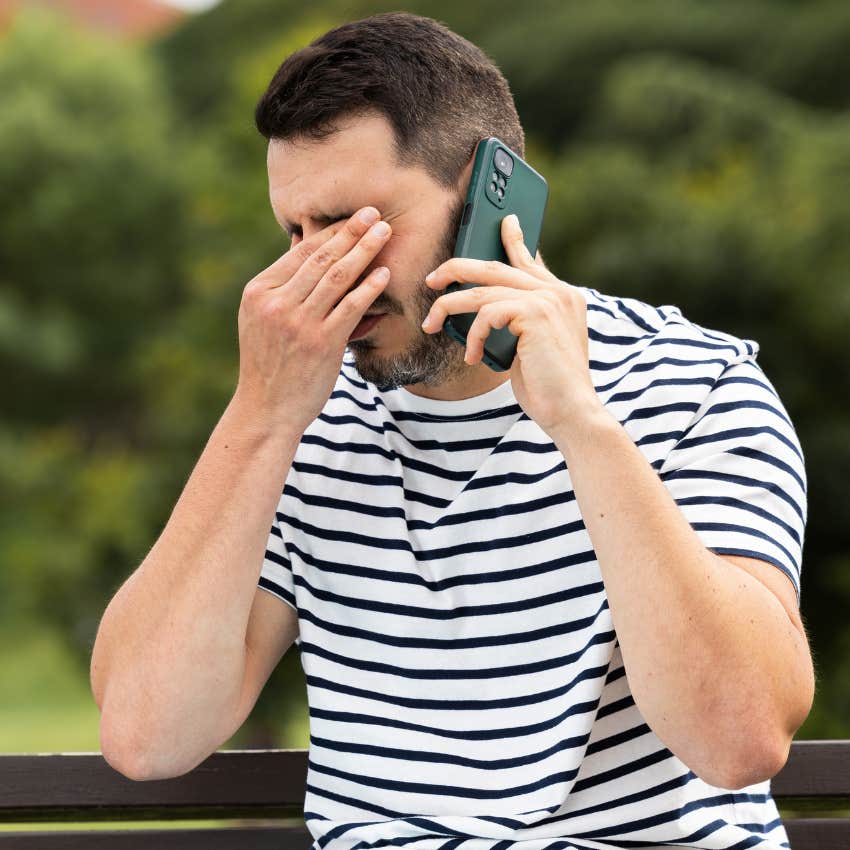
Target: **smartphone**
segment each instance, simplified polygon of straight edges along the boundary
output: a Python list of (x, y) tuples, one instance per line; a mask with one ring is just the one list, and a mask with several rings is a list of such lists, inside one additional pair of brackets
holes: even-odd
[[(486, 260), (497, 260), (510, 265), (501, 237), (502, 218), (512, 213), (517, 215), (526, 246), (532, 256), (536, 256), (548, 194), (548, 185), (543, 177), (497, 137), (491, 136), (480, 141), (477, 145), (469, 187), (453, 256)], [(515, 356), (518, 337), (505, 328), (492, 328), (484, 342), (482, 361), (495, 371), (508, 371), (511, 367)], [(477, 313), (449, 314), (444, 323), (444, 327), (449, 336), (465, 347), (468, 333)], [(446, 293), (481, 285), (470, 282), (452, 282), (446, 288)]]

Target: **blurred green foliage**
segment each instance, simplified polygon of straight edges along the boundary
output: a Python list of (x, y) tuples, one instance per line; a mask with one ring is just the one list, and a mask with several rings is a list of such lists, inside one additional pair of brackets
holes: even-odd
[[(264, 142), (253, 126), (253, 106), (284, 57), (336, 23), (396, 7), (386, 3), (321, 0), (307, 7), (292, 0), (228, 0), (158, 42), (142, 47), (106, 43), (45, 12), (24, 11), (0, 44), (0, 368), (6, 382), (0, 427), (0, 615), (6, 623), (46, 621), (63, 633), (84, 678), (100, 613), (155, 541), (234, 387), (238, 369), (237, 312), (243, 285), (289, 247), (269, 211)], [(792, 414), (807, 458), (810, 512), (802, 580), (804, 615), (819, 675), (815, 708), (797, 737), (850, 736), (850, 500), (844, 492), (850, 473), (850, 286), (850, 5), (843, 2), (705, 2), (540, 0), (531, 15), (506, 0), (461, 4), (435, 0), (403, 7), (441, 20), (488, 51), (509, 79), (527, 135), (527, 157), (550, 181), (550, 196), (540, 248), (549, 266), (565, 280), (656, 304), (676, 304), (693, 321), (759, 341), (761, 362)], [(280, 744), (283, 722), (305, 712), (303, 676), (294, 649), (287, 654), (234, 744)]]

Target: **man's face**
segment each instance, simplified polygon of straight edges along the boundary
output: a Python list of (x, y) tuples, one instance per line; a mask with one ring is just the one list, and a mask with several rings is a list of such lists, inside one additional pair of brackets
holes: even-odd
[(464, 204), (470, 169), (466, 170), (456, 190), (450, 191), (436, 183), (422, 168), (403, 168), (394, 161), (392, 127), (381, 114), (341, 121), (339, 131), (321, 140), (270, 140), (267, 158), (271, 206), (282, 227), (292, 226), (294, 244), (327, 226), (333, 220), (348, 217), (364, 206), (373, 205), (393, 228), (389, 240), (355, 283), (359, 284), (374, 268), (383, 265), (390, 269), (390, 280), (367, 311), (388, 313), (367, 335), (348, 342), (357, 370), (363, 378), (380, 386), (435, 386), (468, 384), (472, 372), (483, 365), (467, 366), (463, 361), (464, 349), (443, 331), (426, 334), (420, 326), (435, 299), (444, 293), (425, 286), (424, 276), (453, 255), (455, 240)]

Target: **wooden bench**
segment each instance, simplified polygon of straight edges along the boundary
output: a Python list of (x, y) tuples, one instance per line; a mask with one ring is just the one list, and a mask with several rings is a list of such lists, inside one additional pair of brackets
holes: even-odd
[[(313, 841), (302, 820), (307, 764), (307, 750), (279, 750), (217, 751), (190, 773), (175, 779), (133, 782), (111, 768), (99, 753), (0, 755), (0, 816), (4, 824), (16, 824), (13, 831), (0, 832), (0, 850), (129, 850), (169, 848), (215, 850), (308, 850)], [(793, 850), (848, 850), (850, 846), (850, 740), (794, 741), (787, 764), (771, 783)], [(66, 828), (68, 824), (168, 820), (168, 828), (125, 828), (120, 822), (99, 830)], [(237, 819), (237, 825), (179, 826), (178, 821), (190, 819)], [(36, 824), (50, 823), (50, 831), (23, 831)]]

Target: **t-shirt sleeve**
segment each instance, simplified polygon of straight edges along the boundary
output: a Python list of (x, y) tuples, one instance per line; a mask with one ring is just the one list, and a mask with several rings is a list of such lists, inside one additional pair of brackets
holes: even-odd
[(749, 358), (726, 367), (659, 470), (663, 482), (706, 547), (717, 554), (747, 556), (767, 561), (783, 571), (794, 585), (799, 608), (803, 539), (807, 512), (805, 467), (802, 450), (792, 423), (776, 391), (756, 361)]
[[(263, 563), (258, 583), (259, 587), (272, 593), (278, 597), (297, 612), (294, 577), (292, 565), (287, 550), (284, 532), (286, 526), (280, 521), (283, 496), (281, 496), (270, 530), (267, 540)], [(295, 644), (300, 644), (300, 634), (295, 640)]]

